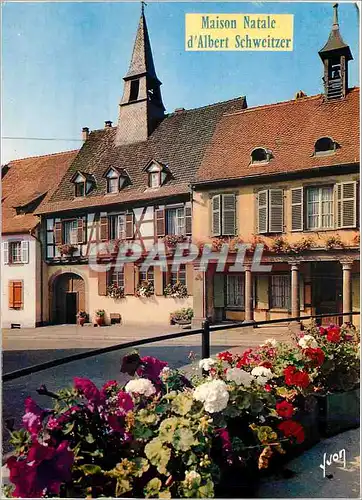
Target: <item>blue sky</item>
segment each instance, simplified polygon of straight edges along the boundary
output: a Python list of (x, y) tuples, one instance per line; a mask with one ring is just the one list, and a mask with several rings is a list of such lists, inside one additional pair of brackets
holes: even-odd
[[(322, 65), (317, 52), (326, 43), (332, 22), (332, 3), (285, 3), (279, 2), (187, 3), (149, 2), (145, 9), (157, 73), (163, 84), (161, 89), (167, 112), (179, 107), (192, 108), (246, 94), (249, 106), (286, 100), (294, 97), (295, 92), (301, 89), (309, 95), (322, 92)], [(118, 107), (123, 87), (122, 78), (127, 71), (140, 12), (140, 2), (58, 3), (10, 3), (2, 4), (2, 91), (2, 136), (38, 138), (80, 139), (82, 126), (87, 126), (91, 129), (103, 128), (105, 119), (117, 122)], [(294, 14), (294, 52), (185, 52), (184, 47), (184, 19), (187, 12), (212, 13), (227, 13)], [(79, 148), (81, 143), (76, 141), (2, 140), (2, 164), (12, 159)], [(339, 17), (341, 32), (346, 42), (350, 45), (354, 59), (350, 64), (349, 86), (358, 85), (358, 13), (354, 4), (340, 2)]]

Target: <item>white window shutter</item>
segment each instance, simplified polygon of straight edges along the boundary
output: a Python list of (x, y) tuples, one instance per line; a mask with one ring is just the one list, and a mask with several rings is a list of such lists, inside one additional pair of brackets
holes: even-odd
[(258, 226), (258, 233), (268, 233), (268, 190), (260, 191), (257, 196), (257, 200)]
[(340, 183), (336, 185), (337, 197), (337, 228), (352, 228), (356, 226), (356, 220), (357, 212), (356, 207), (357, 185), (355, 181)]
[(236, 223), (236, 198), (235, 194), (231, 193), (232, 194), (222, 194), (222, 234), (226, 236), (234, 236), (236, 233), (235, 229)]
[(21, 241), (21, 259), (22, 263), (26, 263), (25, 264), (29, 262), (29, 241)]
[(216, 195), (212, 197), (212, 202), (211, 200), (212, 206), (212, 236), (220, 236), (221, 234), (221, 195)]
[(269, 233), (282, 233), (283, 231), (283, 189), (269, 189)]
[(9, 243), (6, 241), (4, 241), (3, 244), (3, 262), (4, 264), (8, 264), (9, 262)]
[(303, 195), (303, 188), (301, 187), (291, 189), (291, 231), (303, 231), (304, 206)]

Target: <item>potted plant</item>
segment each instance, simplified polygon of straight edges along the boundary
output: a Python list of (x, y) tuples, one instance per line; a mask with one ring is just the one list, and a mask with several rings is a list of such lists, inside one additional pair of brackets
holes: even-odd
[(148, 298), (154, 295), (154, 286), (152, 282), (147, 280), (145, 280), (140, 283), (137, 287), (135, 295), (138, 297), (144, 298)]
[(85, 321), (86, 323), (87, 317), (87, 313), (84, 311), (79, 311), (77, 315), (78, 321), (81, 327), (82, 326), (83, 328)]
[(174, 311), (170, 316), (170, 323), (172, 324), (176, 324), (183, 325), (190, 324), (193, 317), (193, 309), (191, 308), (182, 308), (182, 309)]
[(359, 426), (359, 373), (360, 369), (359, 336), (355, 328), (351, 324), (346, 324), (341, 327), (337, 325), (331, 325), (327, 327), (319, 327), (314, 323), (305, 329), (305, 334), (313, 337), (318, 344), (318, 348), (324, 353), (324, 360), (314, 378), (314, 382), (319, 409), (319, 425), (322, 434), (328, 436), (355, 427)]
[(95, 312), (96, 317), (95, 318), (97, 325), (100, 326), (104, 325), (105, 313), (105, 311), (101, 309), (100, 309)]
[(107, 288), (107, 296), (108, 296), (115, 299), (121, 299), (125, 297), (124, 290), (124, 288), (120, 286), (119, 286), (115, 283), (111, 283)]

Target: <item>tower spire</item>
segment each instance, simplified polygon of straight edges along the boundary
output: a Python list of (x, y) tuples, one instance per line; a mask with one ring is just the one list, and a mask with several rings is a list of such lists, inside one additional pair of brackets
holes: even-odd
[(141, 13), (138, 25), (130, 64), (127, 72), (123, 79), (124, 81), (124, 90), (120, 105), (119, 120), (116, 141), (117, 145), (129, 144), (146, 140), (164, 117), (164, 106), (162, 100), (160, 88), (161, 83), (156, 74), (146, 20), (144, 10), (145, 2), (141, 1)]
[(339, 30), (338, 9), (338, 3), (333, 4), (333, 24), (327, 42), (319, 52), (319, 53), (324, 65), (324, 79), (323, 77), (326, 98), (329, 99), (344, 97), (348, 90), (348, 64), (349, 60), (353, 59), (350, 48), (344, 41)]

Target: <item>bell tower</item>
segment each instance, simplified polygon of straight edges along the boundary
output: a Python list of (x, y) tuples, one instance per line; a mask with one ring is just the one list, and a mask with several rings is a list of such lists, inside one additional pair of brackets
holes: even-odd
[(330, 100), (337, 99), (345, 97), (348, 91), (348, 62), (353, 59), (350, 48), (343, 40), (339, 30), (338, 13), (338, 3), (333, 5), (334, 12), (332, 28), (327, 42), (319, 52), (319, 53), (324, 65), (324, 78), (323, 76), (325, 99)]
[(124, 89), (122, 98), (120, 104), (118, 124), (117, 132), (115, 141), (117, 146), (145, 141), (163, 119), (165, 109), (162, 100), (160, 88), (161, 84), (156, 75), (146, 21), (144, 10), (144, 2), (142, 2), (141, 13), (133, 49), (132, 57), (128, 71), (124, 78)]

